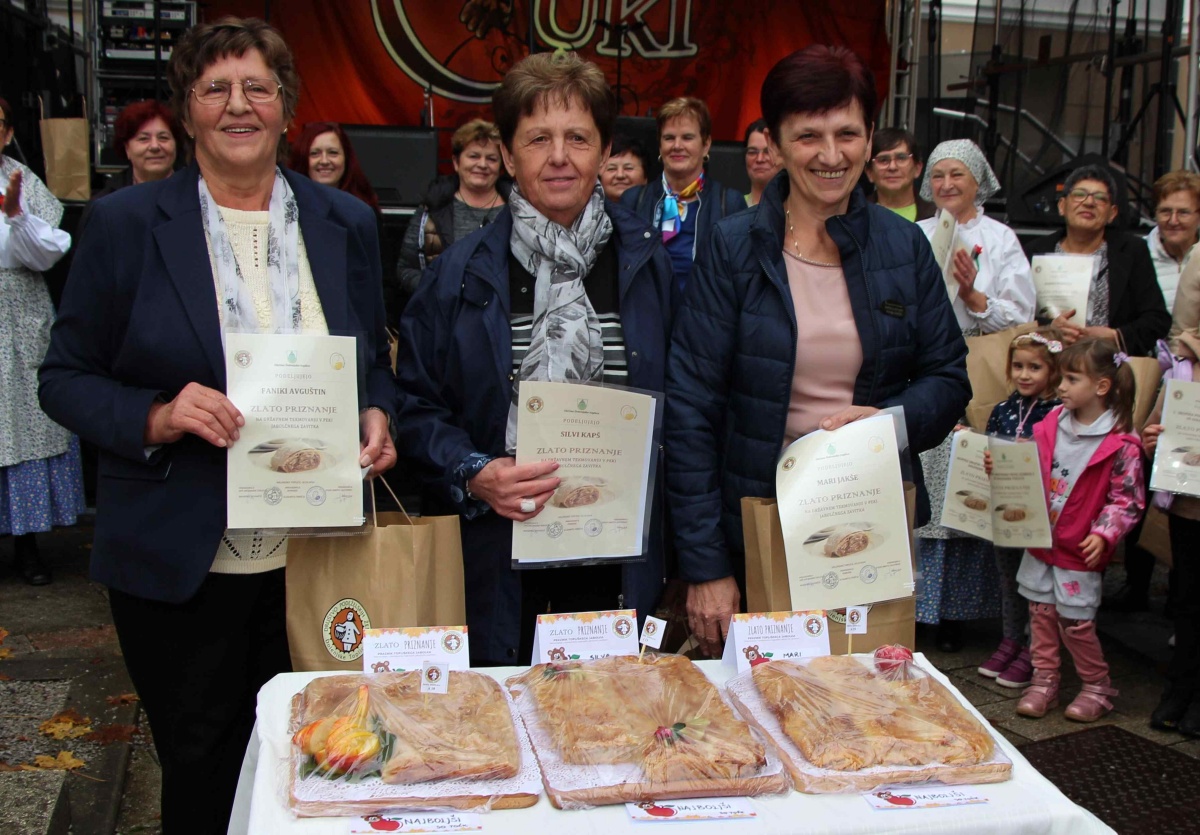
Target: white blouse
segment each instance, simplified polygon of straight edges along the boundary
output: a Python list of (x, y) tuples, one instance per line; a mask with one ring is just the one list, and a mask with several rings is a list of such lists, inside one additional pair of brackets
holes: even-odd
[[(960, 296), (954, 301), (953, 308), (958, 322), (963, 331), (979, 329), (984, 333), (992, 333), (1033, 321), (1035, 309), (1036, 295), (1029, 263), (1015, 233), (1004, 224), (985, 216), (983, 209), (979, 207), (975, 218), (958, 226), (957, 234), (961, 246), (973, 251), (976, 246), (981, 248), (977, 263), (978, 273), (973, 286), (987, 297), (987, 308), (979, 313), (969, 310)], [(936, 216), (917, 222), (928, 238), (932, 238), (937, 223)]]
[(53, 226), (29, 212), (22, 198), (22, 212), (13, 218), (0, 214), (4, 222), (0, 224), (0, 269), (15, 269), (23, 267), (35, 272), (42, 272), (49, 269), (67, 252), (71, 245), (71, 236), (66, 232)]

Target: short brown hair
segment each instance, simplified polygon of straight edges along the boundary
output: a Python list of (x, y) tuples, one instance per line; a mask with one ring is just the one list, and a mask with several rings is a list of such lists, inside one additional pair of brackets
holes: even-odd
[(761, 111), (775, 141), (780, 140), (780, 125), (787, 116), (803, 113), (824, 114), (850, 105), (852, 101), (859, 101), (868, 132), (874, 127), (877, 96), (873, 75), (855, 53), (845, 47), (814, 44), (797, 51), (777, 62), (767, 74), (760, 92)]
[(666, 102), (659, 110), (656, 117), (660, 137), (667, 122), (673, 119), (683, 117), (692, 117), (697, 121), (702, 140), (707, 141), (711, 135), (711, 115), (704, 101), (693, 97), (679, 97)]
[(503, 145), (510, 150), (520, 117), (531, 115), (538, 105), (549, 107), (552, 101), (565, 107), (574, 102), (589, 111), (599, 130), (603, 147), (607, 148), (610, 143), (617, 113), (616, 96), (599, 67), (571, 52), (563, 53), (538, 53), (524, 58), (510, 69), (493, 96), (493, 112)]
[(167, 77), (172, 93), (171, 105), (180, 122), (187, 122), (187, 107), (190, 91), (206, 68), (216, 61), (230, 55), (240, 57), (253, 48), (257, 50), (282, 84), (283, 109), (286, 122), (294, 117), (298, 99), (300, 83), (291, 52), (279, 31), (260, 19), (252, 18), (226, 17), (215, 23), (199, 25), (188, 31), (176, 44), (166, 69)]
[(1159, 203), (1168, 196), (1177, 192), (1188, 191), (1199, 206), (1200, 204), (1200, 175), (1186, 170), (1177, 170), (1166, 173), (1152, 184), (1155, 203)]
[(487, 144), (500, 141), (500, 132), (493, 123), (482, 119), (473, 119), (460, 126), (454, 133), (451, 140), (452, 154), (456, 159), (470, 145), (477, 142)]

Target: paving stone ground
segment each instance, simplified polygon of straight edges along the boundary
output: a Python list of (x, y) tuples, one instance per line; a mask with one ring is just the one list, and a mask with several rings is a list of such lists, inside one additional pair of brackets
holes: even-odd
[[(158, 820), (159, 772), (148, 730), (136, 703), (110, 705), (109, 698), (132, 692), (112, 627), (105, 589), (86, 577), (92, 529), (89, 523), (41, 536), (41, 549), (55, 572), (55, 583), (38, 589), (25, 585), (13, 570), (11, 538), (0, 539), (0, 627), (10, 632), (0, 647), (11, 651), (0, 663), (0, 761), (15, 765), (41, 753), (52, 755), (67, 749), (87, 764), (76, 772), (31, 777), (0, 771), (0, 834), (19, 835), (64, 832), (67, 818), (73, 835), (156, 835), (162, 831)], [(1166, 589), (1165, 571), (1156, 572), (1151, 612), (1125, 615), (1102, 612), (1100, 623), (1105, 650), (1113, 670), (1114, 685), (1121, 691), (1114, 712), (1100, 722), (1116, 725), (1200, 760), (1200, 741), (1149, 729), (1148, 718), (1159, 697), (1170, 652), (1166, 644), (1172, 629), (1161, 613)], [(1016, 716), (1018, 693), (977, 675), (975, 668), (992, 653), (999, 639), (998, 621), (977, 621), (967, 625), (964, 650), (953, 654), (939, 653), (932, 643), (933, 631), (919, 631), (917, 646), (1006, 737), (1017, 745), (1073, 734), (1091, 726), (1065, 721), (1059, 711), (1038, 721)], [(66, 706), (93, 720), (93, 727), (124, 725), (140, 729), (126, 742), (55, 741), (35, 731), (38, 724)], [(1118, 564), (1110, 569), (1105, 587), (1117, 588), (1124, 578)], [(1068, 664), (1064, 678), (1068, 696), (1078, 683)]]

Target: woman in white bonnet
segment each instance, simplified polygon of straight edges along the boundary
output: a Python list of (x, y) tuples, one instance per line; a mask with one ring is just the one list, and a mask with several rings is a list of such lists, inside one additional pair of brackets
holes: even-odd
[[(957, 241), (950, 272), (958, 291), (952, 307), (965, 337), (996, 332), (1034, 320), (1036, 294), (1029, 265), (1015, 233), (1008, 226), (984, 214), (983, 203), (1001, 188), (981, 149), (971, 140), (951, 140), (936, 145), (928, 160), (920, 192), (922, 198), (933, 201), (938, 210), (947, 210), (957, 222)], [(931, 522), (917, 531), (918, 566), (922, 574), (923, 593), (918, 602), (917, 621), (938, 626), (937, 643), (940, 650), (952, 652), (961, 648), (960, 621), (999, 615), (999, 596), (997, 572), (991, 544), (942, 528), (940, 520), (949, 455), (949, 438), (942, 445), (921, 455), (932, 512)], [(917, 223), (931, 240), (940, 219), (937, 215)]]

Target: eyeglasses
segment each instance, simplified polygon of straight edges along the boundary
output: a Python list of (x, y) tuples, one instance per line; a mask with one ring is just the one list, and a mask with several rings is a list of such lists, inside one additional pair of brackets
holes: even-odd
[(1074, 203), (1083, 203), (1089, 198), (1093, 199), (1098, 206), (1104, 206), (1110, 204), (1112, 200), (1111, 196), (1106, 192), (1090, 192), (1084, 189), (1079, 188), (1070, 190), (1067, 195)]
[(1198, 213), (1192, 210), (1163, 208), (1156, 211), (1155, 215), (1157, 220), (1161, 222), (1170, 222), (1173, 218), (1177, 220), (1181, 223), (1188, 223)]
[(913, 159), (912, 153), (895, 153), (893, 154), (882, 154), (874, 157), (872, 161), (875, 166), (879, 168), (885, 168), (889, 166), (894, 162), (897, 166), (901, 166)]
[(190, 89), (199, 103), (214, 106), (226, 104), (230, 99), (232, 90), (235, 85), (241, 86), (246, 100), (255, 103), (269, 103), (279, 99), (283, 85), (276, 79), (248, 78), (240, 81), (210, 80), (207, 84), (199, 83)]
[(745, 155), (752, 158), (763, 157), (770, 157), (770, 148), (764, 148), (758, 149), (752, 148), (746, 148)]

